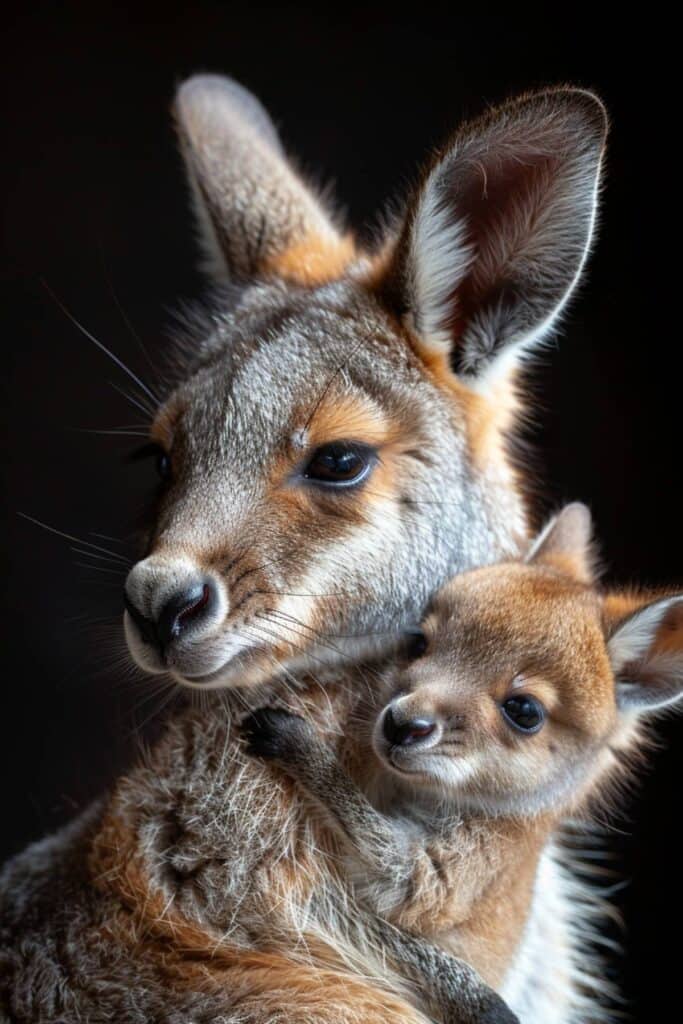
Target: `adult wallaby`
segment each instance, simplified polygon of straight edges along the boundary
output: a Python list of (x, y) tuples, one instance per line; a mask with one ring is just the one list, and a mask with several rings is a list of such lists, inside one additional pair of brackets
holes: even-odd
[[(408, 634), (409, 648), (403, 659), (384, 669), (382, 683), (359, 695), (342, 742), (334, 749), (307, 720), (280, 709), (262, 708), (244, 722), (253, 754), (272, 760), (296, 780), (345, 840), (344, 863), (365, 903), (403, 929), (437, 937), (441, 946), (499, 979), (507, 968), (511, 927), (526, 903), (517, 897), (564, 818), (590, 817), (591, 807), (634, 767), (651, 741), (645, 727), (663, 711), (683, 703), (683, 592), (604, 592), (595, 586), (590, 516), (584, 505), (569, 505), (536, 538), (524, 560), (462, 573), (434, 596), (423, 629)], [(598, 992), (577, 989), (570, 996), (583, 1021), (599, 1016)], [(521, 1019), (544, 1020), (532, 990)]]
[[(397, 630), (420, 616), (432, 592), (454, 573), (517, 554), (529, 530), (519, 479), (506, 446), (518, 407), (516, 377), (520, 363), (551, 331), (575, 286), (591, 242), (607, 119), (597, 98), (579, 90), (557, 89), (522, 97), (461, 130), (436, 157), (381, 245), (372, 253), (358, 251), (288, 164), (267, 114), (250, 94), (226, 79), (200, 76), (180, 88), (175, 109), (209, 265), (218, 282), (211, 304), (188, 323), (179, 378), (154, 420), (151, 436), (163, 484), (146, 556), (127, 579), (125, 625), (132, 653), (142, 667), (199, 689), (226, 688), (224, 705), (176, 716), (146, 763), (119, 782), (112, 796), (58, 836), (33, 847), (9, 864), (1, 880), (3, 997), (14, 1019), (297, 1021), (421, 1022), (431, 995), (401, 973), (390, 937), (373, 933), (347, 886), (331, 870), (340, 840), (322, 824), (312, 829), (309, 806), (286, 776), (247, 758), (233, 731), (233, 713), (279, 694), (334, 733), (359, 687), (369, 685)], [(529, 913), (511, 939), (504, 983), (524, 1007), (529, 987), (552, 993), (557, 977), (568, 969), (568, 937), (551, 860), (544, 857), (542, 890), (525, 889)], [(530, 938), (550, 914), (554, 931), (541, 951)], [(556, 1016), (525, 1019), (566, 1022), (570, 1011), (558, 999)]]

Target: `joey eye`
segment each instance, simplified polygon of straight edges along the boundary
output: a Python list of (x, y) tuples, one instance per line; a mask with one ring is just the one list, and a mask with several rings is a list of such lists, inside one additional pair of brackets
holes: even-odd
[(545, 711), (541, 703), (534, 697), (527, 695), (520, 695), (506, 699), (502, 704), (501, 709), (504, 717), (511, 726), (519, 731), (531, 734), (539, 731), (545, 721)]
[(145, 459), (154, 459), (157, 472), (162, 481), (167, 481), (171, 476), (171, 459), (169, 454), (158, 444), (153, 442), (143, 446), (132, 453), (129, 457), (131, 461), (139, 461)]
[(422, 629), (418, 628), (406, 630), (403, 635), (403, 651), (405, 655), (410, 661), (417, 660), (425, 654), (428, 646), (428, 641), (426, 635)]
[(359, 442), (337, 441), (322, 446), (316, 450), (305, 468), (303, 475), (307, 480), (330, 487), (348, 487), (358, 484), (367, 476), (371, 469), (376, 456), (372, 448)]

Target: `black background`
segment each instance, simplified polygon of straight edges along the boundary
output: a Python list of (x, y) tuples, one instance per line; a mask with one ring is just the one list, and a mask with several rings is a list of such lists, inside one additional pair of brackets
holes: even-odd
[[(69, 323), (40, 280), (93, 332), (138, 371), (153, 379), (131, 325), (156, 365), (162, 362), (170, 308), (201, 290), (183, 181), (167, 112), (175, 82), (195, 70), (227, 71), (257, 92), (282, 128), (286, 144), (308, 168), (333, 179), (354, 223), (363, 224), (410, 180), (418, 162), (463, 116), (478, 113), (487, 103), (536, 85), (569, 81), (596, 88), (609, 106), (613, 122), (601, 231), (590, 271), (557, 347), (537, 367), (532, 405), (544, 509), (570, 497), (587, 500), (594, 510), (609, 580), (660, 583), (683, 580), (679, 535), (680, 416), (675, 225), (680, 193), (673, 28), (651, 21), (596, 23), (596, 11), (565, 10), (540, 20), (519, 9), (505, 17), (435, 13), (418, 6), (410, 17), (349, 9), (329, 11), (222, 4), (108, 6), (29, 5), (4, 23), (4, 187), (6, 321), (2, 351), (5, 488), (0, 748), (3, 810), (0, 854), (8, 854), (62, 822), (103, 787), (134, 753), (141, 730), (156, 719), (165, 696), (129, 673), (118, 628), (121, 581), (115, 561), (88, 570), (69, 544), (18, 517), (18, 512), (130, 556), (132, 528), (151, 484), (149, 468), (125, 464), (130, 439), (82, 432), (141, 422), (142, 417), (108, 383), (126, 387), (126, 378)], [(665, 742), (611, 840), (620, 872), (633, 881), (616, 897), (625, 912), (627, 958), (618, 965), (635, 1020), (650, 1021), (657, 1007), (676, 1007), (680, 943), (666, 936), (682, 913), (678, 839), (683, 722), (669, 719), (659, 731)]]

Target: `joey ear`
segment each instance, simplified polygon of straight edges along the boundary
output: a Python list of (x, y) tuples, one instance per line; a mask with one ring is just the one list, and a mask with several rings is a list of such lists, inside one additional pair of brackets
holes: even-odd
[(217, 278), (248, 279), (260, 273), (279, 273), (303, 283), (317, 283), (318, 278), (340, 273), (352, 254), (350, 240), (340, 236), (320, 201), (288, 163), (272, 120), (255, 96), (231, 79), (214, 75), (197, 75), (182, 83), (175, 98), (174, 112), (197, 217), (206, 268)]
[(627, 602), (618, 594), (605, 599), (605, 612), (608, 630), (608, 653), (615, 677), (617, 704), (621, 710), (641, 712), (653, 711), (683, 701), (683, 593), (640, 604), (635, 611), (626, 612)]
[(592, 523), (589, 509), (582, 503), (576, 502), (566, 506), (554, 517), (549, 521), (534, 541), (524, 560), (530, 564), (549, 565), (583, 583), (592, 583), (595, 577), (594, 550), (592, 538)]
[(608, 123), (602, 102), (589, 92), (571, 88), (558, 88), (521, 97), (492, 111), (459, 131), (434, 162), (412, 198), (395, 249), (386, 286), (428, 351), (453, 354), (453, 363), (468, 382), (480, 389), (516, 364), (530, 349), (542, 342), (559, 317), (579, 277), (591, 243), (596, 213), (599, 176)]

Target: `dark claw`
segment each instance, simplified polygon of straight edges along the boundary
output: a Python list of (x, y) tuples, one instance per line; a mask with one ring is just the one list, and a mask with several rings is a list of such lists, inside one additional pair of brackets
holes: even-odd
[(490, 998), (482, 1008), (482, 1012), (477, 1017), (477, 1024), (520, 1024), (519, 1018), (510, 1009), (502, 998), (493, 992)]
[(247, 754), (265, 759), (285, 759), (292, 754), (300, 752), (302, 743), (301, 738), (302, 732), (308, 729), (307, 723), (300, 717), (278, 708), (263, 707), (257, 710), (246, 717), (241, 724), (241, 730), (247, 741)]
[(476, 1000), (476, 1006), (456, 1002), (450, 1003), (450, 1012), (445, 1014), (444, 1019), (445, 1024), (520, 1024), (519, 1018), (512, 1012), (504, 1001), (497, 993), (490, 991), (490, 993)]

